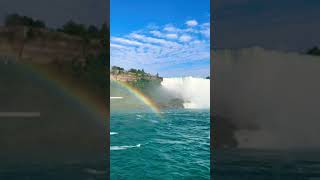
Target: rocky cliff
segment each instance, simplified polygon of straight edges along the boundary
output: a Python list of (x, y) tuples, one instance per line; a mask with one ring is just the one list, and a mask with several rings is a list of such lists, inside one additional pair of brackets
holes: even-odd
[(49, 29), (33, 28), (22, 26), (17, 26), (15, 27), (0, 27), (0, 59), (8, 61), (23, 61), (46, 64), (52, 62), (67, 61), (71, 61), (74, 59), (80, 60), (84, 60), (86, 56), (90, 54), (97, 55), (99, 51), (102, 47), (100, 41), (97, 39), (84, 39), (80, 37), (68, 35), (64, 33), (50, 30)]
[(155, 81), (160, 82), (164, 79), (163, 78), (158, 76), (159, 75), (154, 75), (147, 73), (143, 72), (145, 71), (135, 70), (128, 71), (122, 70), (118, 70), (112, 69), (110, 72), (110, 78), (118, 81), (127, 82), (137, 82), (142, 80), (145, 81)]

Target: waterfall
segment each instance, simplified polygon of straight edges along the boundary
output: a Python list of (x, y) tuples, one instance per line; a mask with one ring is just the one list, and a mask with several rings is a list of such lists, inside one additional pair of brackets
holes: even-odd
[(174, 78), (164, 78), (161, 84), (163, 88), (170, 92), (174, 96), (178, 98), (180, 98), (184, 100), (184, 107), (190, 109), (206, 109), (210, 108), (210, 81), (209, 79), (190, 77), (178, 77)]
[(234, 134), (241, 148), (281, 148), (320, 147), (319, 139), (320, 112), (319, 114), (320, 100), (320, 86), (319, 82), (320, 72), (320, 58), (291, 52), (272, 51), (260, 48), (246, 48), (248, 49), (228, 50), (218, 50), (215, 54), (216, 61), (214, 65), (216, 70), (215, 83), (214, 109), (220, 116), (228, 118), (235, 124), (238, 130)]

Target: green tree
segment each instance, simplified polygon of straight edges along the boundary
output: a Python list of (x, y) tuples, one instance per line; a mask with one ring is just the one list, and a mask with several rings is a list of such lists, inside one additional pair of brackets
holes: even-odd
[(35, 20), (30, 17), (25, 16), (21, 16), (17, 14), (9, 14), (11, 15), (7, 15), (5, 19), (5, 26), (26, 26), (36, 28), (46, 28), (46, 26), (44, 22), (40, 20)]
[(133, 68), (131, 68), (131, 70), (130, 68), (128, 72), (135, 73), (137, 73), (139, 71)]
[(316, 46), (312, 48), (308, 50), (307, 50), (306, 54), (311, 55), (320, 56), (320, 49)]
[(75, 23), (74, 21), (68, 21), (67, 23), (63, 25), (61, 31), (68, 34), (73, 35), (84, 37), (86, 35), (87, 29), (86, 31), (86, 26), (82, 24)]
[(15, 26), (21, 24), (21, 20), (19, 15), (17, 14), (9, 14), (11, 15), (7, 15), (5, 18), (5, 26)]
[(40, 20), (36, 20), (35, 22), (34, 20), (32, 27), (39, 28), (46, 28), (46, 24), (42, 21)]
[(115, 70), (124, 71), (124, 68), (123, 68), (116, 66), (112, 66), (112, 68), (110, 69)]

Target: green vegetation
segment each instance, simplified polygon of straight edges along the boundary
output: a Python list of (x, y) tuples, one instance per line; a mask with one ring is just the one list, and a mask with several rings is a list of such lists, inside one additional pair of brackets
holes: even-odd
[(320, 49), (316, 46), (312, 48), (308, 50), (307, 50), (306, 54), (316, 56), (320, 56)]
[[(74, 56), (74, 59), (70, 60), (57, 59), (47, 64), (40, 64), (29, 62), (43, 71), (64, 82), (74, 89), (80, 89), (85, 93), (95, 96), (96, 102), (101, 104), (105, 104), (105, 97), (108, 96), (110, 86), (108, 86), (110, 80), (107, 69), (109, 66), (109, 36), (110, 32), (108, 27), (105, 23), (99, 28), (92, 25), (87, 26), (73, 21), (69, 21), (60, 28), (56, 29), (48, 29), (43, 21), (33, 19), (29, 17), (16, 14), (6, 16), (5, 27), (27, 26), (26, 37), (23, 41), (23, 45), (20, 51), (22, 52), (25, 43), (37, 39), (42, 39), (65, 42), (76, 40), (76, 42), (81, 43), (83, 53), (83, 56)], [(156, 101), (161, 107), (175, 107), (179, 108), (183, 106), (183, 101), (180, 99), (176, 99), (164, 98), (163, 94), (154, 92), (159, 92), (162, 80), (158, 73), (155, 76), (144, 71), (144, 69), (136, 69), (132, 68), (128, 70), (114, 65), (110, 70), (110, 75), (123, 76), (125, 80), (127, 78), (130, 85), (140, 90), (145, 94)], [(14, 31), (9, 34), (3, 37), (14, 39)], [(86, 50), (93, 45), (98, 52)], [(72, 36), (80, 37), (80, 39), (66, 36), (64, 34)]]
[(106, 31), (105, 26), (107, 25), (102, 25), (101, 29), (93, 25), (86, 26), (86, 25), (74, 22), (75, 21), (69, 21), (62, 26), (62, 28), (58, 28), (57, 31), (62, 32), (63, 32), (70, 35), (79, 36), (83, 38), (92, 39), (97, 39), (101, 38), (102, 35), (103, 37), (103, 32), (106, 32), (105, 29)]
[(43, 21), (39, 20), (35, 20), (32, 18), (25, 16), (21, 16), (17, 14), (9, 14), (11, 15), (7, 15), (5, 19), (5, 26), (26, 26), (36, 28), (46, 28), (46, 24)]
[[(34, 41), (34, 39), (38, 39), (40, 41), (45, 40), (49, 45), (52, 40), (53, 43), (60, 42), (68, 45), (68, 43), (80, 43), (76, 51), (82, 50), (81, 55), (73, 55), (73, 51), (64, 58), (63, 53), (60, 58), (49, 57), (53, 55), (48, 54), (49, 59), (53, 59), (47, 63), (38, 63), (35, 61), (22, 60), (24, 61), (16, 61), (28, 65), (30, 65), (42, 73), (46, 74), (58, 81), (60, 81), (67, 87), (81, 93), (98, 105), (105, 111), (105, 99), (109, 93), (109, 78), (107, 66), (109, 67), (109, 42), (109, 27), (105, 24), (103, 24), (100, 29), (92, 25), (88, 26), (71, 21), (68, 22), (58, 29), (49, 29), (43, 21), (35, 19), (25, 16), (21, 16), (17, 14), (11, 14), (6, 17), (4, 24), (9, 30), (2, 33), (2, 37), (7, 38), (10, 43), (16, 39), (21, 40), (21, 46), (18, 53), (21, 54), (26, 43)], [(21, 39), (21, 26), (28, 27), (22, 30), (26, 30), (25, 38)], [(50, 46), (54, 52), (56, 46)], [(36, 49), (39, 45), (35, 44)], [(41, 48), (39, 48), (40, 54), (41, 52)], [(78, 52), (74, 54), (79, 54)]]
[(124, 68), (123, 68), (116, 66), (112, 66), (111, 71), (110, 73), (113, 74), (121, 74), (125, 72)]
[(134, 69), (130, 68), (128, 72), (135, 74), (137, 76), (141, 77), (141, 79), (146, 79), (146, 77), (150, 77), (153, 76), (149, 74), (144, 71), (144, 69), (139, 70), (141, 69)]
[(120, 67), (116, 66), (112, 66), (111, 69), (111, 70), (110, 74), (115, 75), (126, 74), (130, 74), (138, 78), (139, 79), (149, 79), (153, 77), (160, 78), (158, 74), (158, 72), (156, 76), (154, 76), (150, 74), (145, 72), (144, 69), (136, 69), (132, 68), (127, 71)]
[(134, 69), (132, 68), (128, 70), (126, 70), (123, 68), (116, 66), (112, 66), (110, 71), (110, 75), (113, 76), (118, 79), (118, 80), (127, 82), (127, 83), (141, 91), (142, 93), (146, 95), (154, 101), (162, 108), (183, 108), (183, 103), (185, 102), (181, 99), (173, 97), (167, 91), (162, 88), (161, 87), (161, 83), (163, 79), (164, 78), (160, 77), (158, 73), (156, 75), (152, 75), (148, 73), (145, 72), (144, 69)]
[[(87, 40), (92, 39), (101, 39), (105, 38), (105, 32), (107, 32), (107, 25), (105, 24), (102, 25), (101, 28), (95, 27), (97, 26), (91, 25), (87, 26), (83, 24), (74, 22), (75, 21), (70, 20), (61, 27), (54, 30), (51, 29), (51, 31), (61, 32), (65, 33), (69, 35), (78, 36), (82, 38)], [(24, 26), (32, 28), (38, 28), (47, 29), (47, 25), (43, 21), (26, 16), (22, 16), (18, 14), (10, 14), (6, 16), (4, 24), (7, 27), (20, 26)], [(31, 29), (30, 32), (28, 36), (33, 37), (33, 32)]]
[(149, 96), (150, 97), (154, 96), (153, 91), (154, 89), (158, 89), (161, 85), (162, 78), (157, 74), (158, 75), (152, 75), (148, 73), (145, 72), (144, 69), (134, 69), (132, 68), (127, 71), (120, 67), (116, 66), (112, 66), (110, 73), (112, 75), (116, 76), (120, 76), (132, 86), (138, 89)]
[(87, 29), (86, 29), (85, 25), (81, 24), (78, 24), (72, 21), (71, 21), (67, 22), (67, 23), (63, 25), (61, 29), (59, 29), (57, 30), (63, 32), (67, 34), (79, 36), (83, 36), (87, 33)]
[(71, 63), (71, 68), (69, 68), (73, 75), (86, 82), (91, 82), (89, 83), (94, 84), (99, 88), (101, 88), (101, 91), (105, 91), (108, 88), (107, 85), (110, 79), (109, 78), (107, 72), (107, 67), (109, 67), (109, 57), (110, 51), (105, 49), (107, 49), (107, 44), (109, 37), (109, 28), (107, 28), (106, 24), (104, 24), (101, 31), (104, 30), (104, 32), (100, 32), (101, 42), (102, 46), (99, 50), (99, 52), (98, 56), (90, 55), (87, 56), (85, 61), (84, 63), (79, 61), (78, 59), (74, 59)]

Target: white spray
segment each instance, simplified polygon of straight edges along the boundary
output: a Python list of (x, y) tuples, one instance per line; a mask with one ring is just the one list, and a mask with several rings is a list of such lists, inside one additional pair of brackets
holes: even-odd
[(247, 148), (291, 148), (320, 147), (319, 135), (320, 119), (320, 85), (319, 81), (320, 73), (320, 57), (315, 57), (294, 53), (287, 53), (267, 50), (259, 48), (247, 48), (249, 49), (231, 50), (223, 50), (215, 52), (215, 58), (216, 60), (214, 65), (216, 70), (215, 83), (214, 110), (220, 115), (229, 118), (240, 129), (235, 134), (240, 147)]
[(209, 79), (190, 77), (179, 77), (177, 78), (164, 78), (161, 84), (162, 84), (163, 89), (164, 88), (174, 95), (175, 97), (180, 98), (184, 100), (184, 107), (190, 109), (206, 109), (210, 108), (210, 81)]

